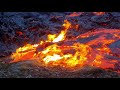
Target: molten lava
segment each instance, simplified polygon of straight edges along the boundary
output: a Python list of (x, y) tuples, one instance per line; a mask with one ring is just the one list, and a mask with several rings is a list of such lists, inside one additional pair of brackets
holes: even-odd
[(75, 17), (79, 16), (84, 12), (74, 12), (71, 14), (66, 16), (69, 17)]
[(104, 12), (92, 12), (96, 15), (104, 15), (106, 13)]
[[(66, 38), (67, 32), (72, 25), (71, 24), (71, 23), (66, 20), (65, 20), (63, 25), (64, 27), (63, 31), (62, 29), (59, 35), (55, 34), (49, 34), (48, 36), (48, 40), (44, 41), (40, 41), (40, 43), (38, 44), (33, 44), (35, 45), (28, 44), (24, 46), (17, 49), (15, 53), (12, 54), (11, 58), (14, 59), (12, 62), (16, 62), (24, 60), (36, 60), (39, 62), (41, 62), (48, 67), (51, 66), (60, 66), (66, 68), (80, 68), (86, 65), (94, 66), (106, 69), (107, 68), (114, 68), (116, 63), (118, 63), (118, 61), (114, 59), (109, 59), (105, 56), (113, 56), (111, 49), (109, 47), (110, 44), (120, 39), (120, 34), (119, 30), (109, 30), (103, 29), (93, 32), (89, 32), (82, 34), (77, 37), (73, 39), (69, 40)], [(82, 41), (86, 41), (87, 42), (82, 42)], [(92, 39), (89, 38), (93, 37), (92, 38)]]

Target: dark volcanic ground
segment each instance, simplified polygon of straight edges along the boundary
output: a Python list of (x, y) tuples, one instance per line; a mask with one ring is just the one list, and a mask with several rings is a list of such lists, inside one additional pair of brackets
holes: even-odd
[(86, 67), (81, 70), (79, 70), (75, 72), (62, 71), (58, 70), (61, 72), (55, 71), (52, 70), (52, 71), (40, 66), (35, 64), (35, 65), (29, 61), (25, 62), (20, 62), (11, 64), (3, 63), (3, 58), (7, 59), (6, 57), (10, 55), (13, 52), (19, 47), (24, 45), (27, 43), (32, 43), (30, 44), (37, 43), (38, 43), (42, 37), (45, 39), (44, 36), (48, 34), (59, 33), (62, 28), (63, 28), (62, 25), (65, 19), (66, 19), (71, 22), (73, 26), (77, 24), (78, 24), (78, 28), (76, 30), (72, 31), (72, 34), (74, 34), (74, 36), (90, 31), (94, 31), (96, 29), (100, 28), (115, 29), (119, 29), (120, 27), (120, 12), (106, 12), (106, 14), (102, 15), (99, 16), (94, 14), (91, 12), (81, 12), (81, 15), (74, 17), (68, 17), (69, 13), (70, 14), (74, 12), (1, 12), (0, 15), (0, 61), (0, 77), (3, 78), (9, 78), (13, 77), (22, 78), (20, 77), (30, 78), (34, 77), (34, 78), (38, 77), (43, 78), (88, 78), (109, 78), (120, 77), (120, 75), (117, 73), (110, 71), (105, 71), (105, 70), (93, 67)]

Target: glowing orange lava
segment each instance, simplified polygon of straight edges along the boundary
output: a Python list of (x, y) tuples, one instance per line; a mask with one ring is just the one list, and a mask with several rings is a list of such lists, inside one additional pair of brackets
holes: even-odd
[(74, 17), (79, 16), (84, 12), (74, 12), (71, 14), (66, 16), (69, 17)]
[(104, 12), (92, 12), (96, 15), (104, 15), (106, 13)]
[[(110, 44), (120, 39), (120, 34), (119, 30), (111, 30), (101, 29), (97, 31), (93, 32), (88, 32), (84, 34), (82, 34), (77, 37), (73, 39), (75, 41), (71, 44), (66, 44), (64, 43), (68, 42), (66, 38), (67, 31), (71, 28), (71, 23), (66, 20), (65, 19), (63, 26), (65, 27), (63, 31), (62, 29), (59, 35), (55, 34), (49, 34), (48, 36), (48, 40), (44, 41), (40, 41), (40, 43), (38, 44), (33, 44), (35, 45), (28, 44), (24, 46), (17, 49), (15, 53), (12, 54), (11, 58), (15, 59), (11, 62), (16, 62), (24, 60), (36, 60), (40, 62), (42, 62), (49, 67), (49, 65), (52, 66), (60, 66), (68, 68), (76, 68), (74, 67), (80, 68), (86, 65), (94, 66), (102, 68), (112, 68), (116, 67), (113, 65), (118, 62), (118, 61), (114, 59), (109, 60), (108, 61), (106, 56), (112, 55), (111, 54), (112, 52), (110, 48), (109, 47)], [(81, 43), (78, 41), (82, 41), (83, 40), (88, 42)], [(95, 39), (90, 39), (91, 37)], [(72, 43), (72, 40), (68, 40), (71, 41)], [(109, 36), (110, 35), (112, 36)]]

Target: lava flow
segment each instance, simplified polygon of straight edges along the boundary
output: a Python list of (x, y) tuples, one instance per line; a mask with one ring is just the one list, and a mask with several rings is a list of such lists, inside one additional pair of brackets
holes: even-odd
[(67, 34), (67, 31), (71, 28), (72, 24), (66, 20), (65, 20), (63, 25), (64, 27), (63, 31), (62, 29), (59, 35), (55, 34), (49, 34), (48, 36), (48, 40), (44, 41), (40, 41), (40, 43), (38, 44), (33, 44), (35, 45), (28, 44), (24, 46), (17, 49), (15, 53), (12, 54), (11, 58), (14, 59), (11, 63), (26, 60), (36, 60), (39, 62), (41, 62), (48, 67), (51, 66), (58, 66), (66, 68), (81, 68), (86, 65), (88, 65), (102, 68), (107, 69), (109, 68), (116, 69), (116, 64), (119, 65), (118, 59), (117, 61), (116, 58), (120, 59), (120, 56), (112, 52), (110, 45), (116, 41), (118, 41), (120, 38), (120, 34), (119, 30), (109, 30), (103, 29), (97, 30), (93, 32), (89, 32), (82, 34), (77, 37), (70, 40), (66, 38)]

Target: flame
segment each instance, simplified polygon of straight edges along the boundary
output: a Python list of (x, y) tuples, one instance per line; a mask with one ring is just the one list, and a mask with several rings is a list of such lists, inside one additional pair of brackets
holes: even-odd
[[(40, 41), (40, 43), (38, 44), (33, 44), (35, 45), (28, 44), (24, 46), (17, 49), (16, 48), (16, 52), (12, 54), (11, 58), (14, 59), (12, 62), (17, 62), (23, 60), (36, 60), (39, 62), (43, 62), (46, 67), (47, 64), (48, 68), (50, 66), (61, 66), (67, 68), (81, 68), (86, 65), (89, 65), (98, 67), (106, 69), (107, 68), (113, 68), (115, 67), (115, 63), (118, 63), (118, 61), (114, 59), (109, 60), (108, 61), (106, 57), (107, 55), (109, 56), (114, 55), (109, 47), (109, 45), (120, 39), (120, 34), (119, 30), (109, 30), (103, 29), (92, 32), (88, 32), (80, 35), (73, 39), (75, 41), (69, 40), (73, 43), (71, 44), (66, 44), (67, 41), (66, 36), (67, 32), (72, 25), (71, 24), (68, 20), (65, 20), (63, 25), (65, 29), (61, 30), (60, 34), (49, 34), (48, 36), (48, 40), (44, 41)], [(88, 42), (82, 43), (78, 42), (79, 39), (83, 39)], [(89, 40), (90, 37), (94, 37), (94, 39)], [(62, 43), (62, 44), (60, 43), (61, 41)], [(110, 35), (112, 36), (109, 36)]]
[[(13, 53), (11, 57), (14, 58), (15, 62), (19, 61), (20, 60), (24, 60), (24, 58), (27, 59), (29, 59), (33, 57), (35, 50), (36, 52), (36, 47), (39, 45), (37, 44), (34, 45), (28, 44), (24, 46), (17, 49), (16, 48), (16, 53)], [(14, 62), (13, 60), (12, 62)]]
[[(66, 64), (60, 66), (66, 67), (69, 66), (67, 67), (72, 66), (76, 66), (77, 64), (81, 65), (87, 60), (86, 55), (88, 54), (89, 50), (86, 49), (90, 48), (86, 45), (80, 44), (81, 43), (76, 43), (72, 46), (73, 50), (77, 51), (73, 54), (69, 53), (70, 52), (66, 53), (65, 51), (66, 51), (64, 46), (64, 48), (61, 48), (61, 46), (59, 46), (56, 44), (51, 45), (44, 49), (41, 54), (42, 55), (39, 55), (43, 57), (40, 57), (40, 61), (44, 56), (44, 59), (43, 59), (46, 64), (50, 62), (51, 61), (53, 61), (62, 60), (58, 62), (52, 62), (57, 64), (55, 65), (59, 65), (60, 63), (64, 63)], [(68, 48), (69, 47), (66, 48), (67, 50)], [(69, 52), (71, 50), (70, 48)]]
[(64, 36), (66, 32), (62, 31), (61, 31), (60, 35), (52, 41), (54, 42), (58, 42), (61, 41), (65, 39), (65, 36)]
[(43, 61), (45, 61), (46, 64), (50, 62), (51, 61), (56, 61), (61, 59), (63, 58), (59, 55), (55, 54), (52, 55), (54, 56), (49, 56), (49, 55), (44, 58)]
[(60, 34), (56, 37), (56, 34), (53, 35), (49, 34), (48, 37), (48, 42), (56, 42), (63, 41), (65, 39), (65, 35), (67, 32), (67, 31), (71, 25), (71, 23), (66, 20), (63, 21), (66, 22), (62, 25), (66, 28), (63, 30), (62, 30)]

